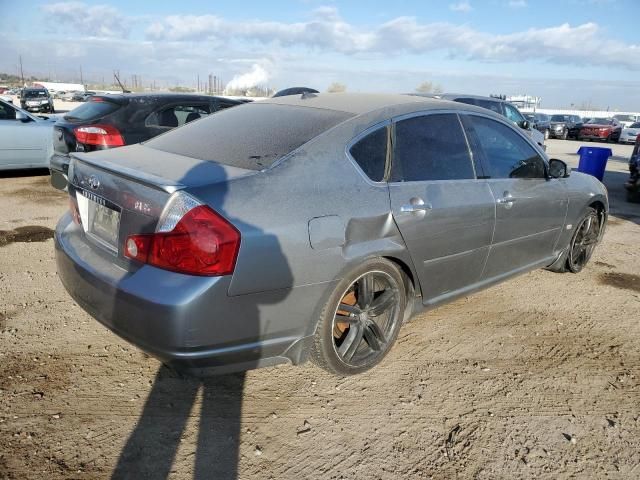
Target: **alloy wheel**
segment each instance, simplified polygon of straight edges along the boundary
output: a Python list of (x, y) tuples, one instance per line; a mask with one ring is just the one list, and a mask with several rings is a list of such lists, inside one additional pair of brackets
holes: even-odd
[(591, 210), (582, 221), (578, 227), (571, 244), (568, 259), (568, 266), (571, 271), (577, 273), (587, 264), (593, 252), (598, 241), (600, 230), (600, 223), (596, 212)]
[(353, 282), (342, 296), (335, 310), (332, 326), (334, 351), (342, 362), (351, 367), (361, 367), (375, 363), (385, 354), (401, 316), (399, 307), (401, 291), (395, 279), (385, 272), (375, 271), (365, 273)]

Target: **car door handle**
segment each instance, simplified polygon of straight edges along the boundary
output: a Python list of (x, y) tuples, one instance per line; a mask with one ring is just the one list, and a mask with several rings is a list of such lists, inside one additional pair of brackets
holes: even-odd
[(412, 213), (427, 212), (432, 209), (432, 205), (424, 202), (424, 200), (418, 197), (415, 197), (411, 199), (409, 204), (402, 205), (400, 208), (401, 213)]
[(517, 199), (511, 195), (508, 191), (504, 191), (503, 198), (498, 198), (495, 202), (499, 204), (503, 204), (508, 208), (510, 208)]

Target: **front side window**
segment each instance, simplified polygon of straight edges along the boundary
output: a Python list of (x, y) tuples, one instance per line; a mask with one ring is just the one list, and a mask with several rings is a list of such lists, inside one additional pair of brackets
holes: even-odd
[(349, 150), (350, 154), (367, 176), (372, 180), (378, 182), (383, 180), (384, 176), (387, 156), (388, 132), (387, 127), (382, 127), (370, 133), (356, 142)]
[(448, 180), (471, 179), (475, 178), (473, 164), (462, 128), (456, 114), (432, 114), (399, 121), (395, 124), (395, 138), (391, 180), (396, 182), (413, 181)]
[(504, 104), (505, 111), (505, 115), (508, 119), (517, 124), (518, 124), (524, 120), (524, 118), (520, 112), (514, 107), (508, 104)]
[(544, 161), (532, 146), (510, 127), (494, 120), (482, 117), (468, 115), (464, 117), (465, 127), (471, 127), (475, 135), (475, 144), (481, 151), (481, 155), (484, 160), (485, 172), (488, 178), (545, 178), (545, 165)]

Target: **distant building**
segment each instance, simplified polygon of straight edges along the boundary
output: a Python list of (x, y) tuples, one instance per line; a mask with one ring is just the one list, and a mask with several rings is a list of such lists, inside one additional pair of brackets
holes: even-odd
[(509, 102), (513, 104), (520, 109), (524, 110), (535, 111), (540, 107), (541, 97), (537, 97), (528, 95), (516, 95), (512, 96), (507, 96), (506, 99)]
[(64, 91), (65, 92), (75, 91), (82, 92), (86, 91), (84, 85), (80, 84), (67, 83), (53, 82), (45, 82), (37, 81), (32, 83), (32, 86), (37, 87), (41, 87), (45, 88), (52, 93)]

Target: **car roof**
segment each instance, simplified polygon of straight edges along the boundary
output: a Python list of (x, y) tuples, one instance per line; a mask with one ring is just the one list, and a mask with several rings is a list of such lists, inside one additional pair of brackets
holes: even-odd
[(108, 99), (121, 100), (136, 99), (140, 98), (149, 99), (172, 99), (174, 98), (180, 100), (182, 99), (187, 100), (205, 100), (217, 98), (220, 99), (229, 100), (225, 97), (206, 95), (205, 94), (187, 93), (157, 92), (144, 92), (142, 93), (122, 93), (112, 94), (104, 93), (91, 95), (93, 96)]
[(376, 111), (382, 109), (393, 109), (393, 107), (407, 107), (416, 106), (415, 110), (422, 109), (459, 109), (485, 111), (476, 107), (434, 98), (401, 94), (378, 94), (356, 93), (321, 93), (317, 94), (306, 94), (291, 96), (286, 96), (267, 99), (256, 103), (261, 104), (273, 104), (308, 107), (346, 112), (356, 116)]

